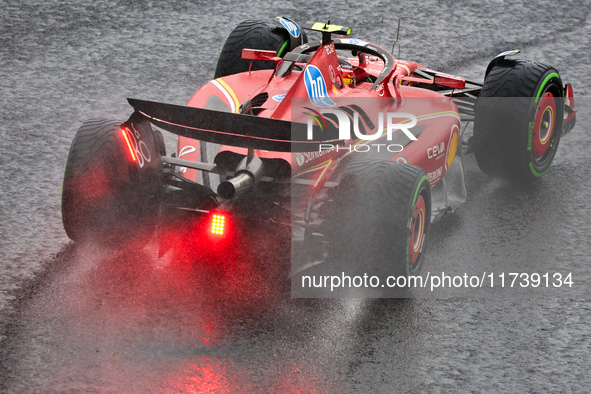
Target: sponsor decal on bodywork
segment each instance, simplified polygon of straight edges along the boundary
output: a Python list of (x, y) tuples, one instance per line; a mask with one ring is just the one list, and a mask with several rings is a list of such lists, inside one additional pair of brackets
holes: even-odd
[(457, 125), (453, 125), (451, 129), (450, 137), (448, 143), (448, 148), (446, 152), (446, 169), (450, 167), (457, 152), (459, 141), (459, 128)]
[[(179, 159), (188, 154), (190, 154), (196, 152), (196, 148), (192, 146), (188, 145), (186, 146), (184, 146), (180, 151), (178, 155)], [(187, 167), (182, 167), (178, 169), (180, 173), (186, 173), (187, 171)]]
[(427, 156), (429, 159), (433, 159), (438, 160), (443, 157), (443, 155), (445, 152), (445, 144), (446, 143), (442, 142), (438, 145), (436, 145), (431, 147), (427, 149)]
[(140, 168), (143, 168), (145, 163), (151, 162), (151, 154), (149, 149), (145, 142), (141, 139), (141, 135), (139, 131), (131, 124), (131, 128), (127, 127), (123, 128), (124, 135), (129, 148), (138, 164)]
[(337, 105), (329, 97), (326, 83), (324, 77), (318, 67), (312, 65), (308, 65), (305, 70), (304, 80), (306, 89), (310, 100), (313, 105), (323, 108), (331, 107)]
[(335, 149), (327, 149), (316, 152), (310, 152), (296, 153), (296, 160), (299, 166), (301, 166), (309, 162), (319, 158), (333, 151)]
[(440, 178), (442, 178), (441, 177), (443, 173), (443, 167), (439, 167), (434, 171), (427, 174), (428, 177), (431, 184), (432, 184)]
[(376, 92), (377, 92), (379, 96), (383, 96), (385, 92), (384, 88), (384, 84), (382, 83), (376, 87)]
[(282, 102), (286, 95), (287, 94), (280, 94), (278, 95), (272, 96), (272, 99), (277, 102)]
[(340, 40), (342, 43), (354, 45), (365, 46), (369, 42), (355, 38), (341, 38)]
[(300, 31), (299, 27), (296, 23), (284, 18), (280, 18), (279, 21), (287, 30), (292, 37), (297, 38), (300, 36)]
[(329, 69), (329, 75), (331, 79), (331, 80), (334, 84), (336, 81), (336, 74), (332, 65), (329, 65), (328, 71)]

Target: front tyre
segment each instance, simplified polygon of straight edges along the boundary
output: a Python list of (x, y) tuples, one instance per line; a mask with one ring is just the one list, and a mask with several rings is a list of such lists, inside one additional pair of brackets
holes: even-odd
[(537, 180), (547, 172), (555, 156), (561, 136), (564, 110), (563, 86), (558, 72), (552, 67), (527, 60), (503, 60), (495, 65), (485, 79), (484, 85), (475, 109), (476, 113), (474, 129), (474, 149), (477, 162), (483, 172), (517, 182), (532, 182)]

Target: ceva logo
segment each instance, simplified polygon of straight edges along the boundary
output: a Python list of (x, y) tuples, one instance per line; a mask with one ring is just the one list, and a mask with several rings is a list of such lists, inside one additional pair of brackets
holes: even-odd
[(337, 104), (329, 98), (326, 84), (323, 76), (318, 67), (312, 65), (308, 65), (305, 70), (304, 75), (305, 86), (309, 97), (313, 105), (324, 108), (335, 106)]
[(284, 18), (280, 18), (279, 20), (282, 25), (288, 30), (289, 34), (296, 38), (300, 37), (300, 31), (299, 27), (296, 23)]

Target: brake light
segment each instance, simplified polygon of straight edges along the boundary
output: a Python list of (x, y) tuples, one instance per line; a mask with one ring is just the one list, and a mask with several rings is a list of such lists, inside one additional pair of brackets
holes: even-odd
[(133, 151), (132, 146), (126, 131), (123, 127), (121, 130), (125, 140), (128, 148), (131, 155), (131, 158), (133, 162), (136, 162), (137, 160), (134, 150)]
[(211, 233), (214, 234), (219, 235), (223, 235), (224, 233), (225, 221), (225, 215), (218, 214), (214, 214), (212, 217), (211, 228)]

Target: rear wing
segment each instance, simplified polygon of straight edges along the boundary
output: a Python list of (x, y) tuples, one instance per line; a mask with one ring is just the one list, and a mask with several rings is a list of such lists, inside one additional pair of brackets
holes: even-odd
[[(160, 128), (178, 135), (202, 141), (253, 149), (286, 152), (310, 152), (319, 150), (321, 144), (328, 143), (338, 144), (344, 142), (338, 139), (338, 128), (332, 128), (321, 130), (319, 126), (268, 118), (203, 109), (135, 99), (127, 99), (131, 106), (141, 115)], [(322, 139), (308, 137), (310, 127), (312, 136), (322, 135)]]

